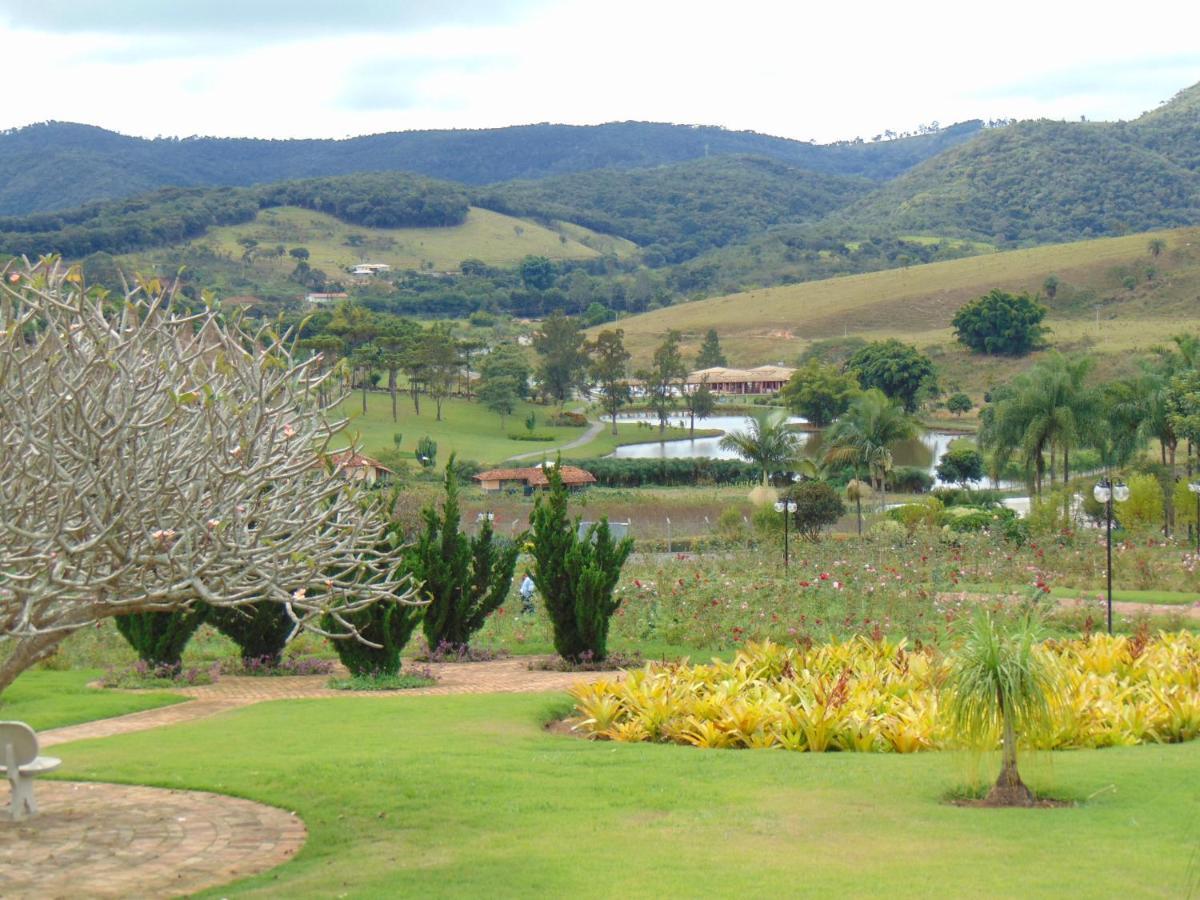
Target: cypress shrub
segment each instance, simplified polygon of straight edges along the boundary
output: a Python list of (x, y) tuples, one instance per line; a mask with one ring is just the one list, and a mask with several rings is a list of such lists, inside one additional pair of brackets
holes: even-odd
[(423, 629), (430, 649), (445, 645), (465, 650), (472, 635), (483, 626), (487, 618), (507, 597), (519, 553), (519, 545), (497, 540), (490, 521), (482, 521), (477, 537), (471, 538), (460, 530), (460, 510), (458, 496), (458, 469), (452, 455), (443, 476), (445, 493), (440, 516), (433, 503), (422, 511), (424, 527), (406, 560), (415, 583), (422, 584), (419, 594), (430, 601), (425, 610)]
[(179, 668), (182, 664), (182, 654), (192, 636), (209, 614), (210, 609), (206, 604), (198, 603), (190, 608), (167, 611), (139, 612), (116, 616), (115, 623), (119, 632), (135, 651), (140, 659), (155, 668), (162, 667)]
[[(358, 611), (341, 613), (341, 618), (355, 628), (360, 636), (378, 646), (370, 646), (352, 636), (331, 640), (332, 644), (341, 661), (352, 675), (396, 675), (401, 669), (401, 653), (425, 613), (425, 605), (414, 605), (389, 599), (378, 601)], [(403, 542), (401, 526), (393, 514), (393, 519), (384, 540), (389, 551)], [(321, 617), (321, 626), (324, 631), (335, 635), (346, 630), (329, 612)]]
[(551, 486), (548, 496), (538, 497), (531, 515), (532, 551), (535, 565), (532, 577), (544, 601), (552, 623), (555, 649), (563, 659), (573, 663), (604, 660), (607, 655), (607, 639), (610, 621), (620, 602), (613, 595), (621, 570), (633, 547), (633, 539), (613, 540), (606, 517), (588, 528), (581, 539), (579, 532), (579, 521), (568, 518), (568, 494), (556, 466), (545, 470)]
[(278, 666), (287, 642), (295, 625), (284, 604), (270, 601), (260, 601), (242, 606), (216, 609), (210, 613), (209, 622), (238, 645), (243, 662), (257, 661), (262, 665), (272, 668)]

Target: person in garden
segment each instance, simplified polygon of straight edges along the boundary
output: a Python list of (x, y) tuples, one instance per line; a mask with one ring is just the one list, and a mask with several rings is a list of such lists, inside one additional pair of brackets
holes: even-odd
[(526, 570), (522, 581), (519, 587), (519, 591), (522, 602), (522, 614), (532, 614), (536, 611), (533, 602), (533, 597), (535, 590), (535, 585), (528, 570)]

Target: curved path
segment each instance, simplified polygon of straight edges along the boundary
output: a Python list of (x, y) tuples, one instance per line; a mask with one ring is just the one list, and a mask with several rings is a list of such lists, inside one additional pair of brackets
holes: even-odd
[(588, 429), (578, 438), (564, 445), (520, 454), (509, 457), (506, 461), (516, 461), (542, 457), (549, 453), (558, 453), (579, 448), (589, 443), (598, 436), (605, 426), (604, 421), (597, 421), (589, 424)]
[[(169, 896), (188, 894), (265, 871), (291, 858), (303, 844), (307, 834), (301, 819), (281, 809), (223, 795), (112, 784), (41, 781), (36, 790), (41, 812), (34, 818), (12, 824), (0, 811), (0, 898), (23, 898)], [(269, 700), (554, 691), (565, 690), (580, 681), (619, 677), (619, 672), (569, 673), (529, 669), (534, 658), (520, 657), (487, 662), (430, 664), (438, 683), (427, 688), (361, 693), (332, 690), (326, 686), (329, 676), (254, 677), (226, 676), (214, 684), (178, 690), (192, 699), (170, 706), (43, 732), (38, 739), (43, 748), (81, 739), (105, 737), (197, 720), (225, 711)], [(0, 800), (7, 807), (6, 793)]]

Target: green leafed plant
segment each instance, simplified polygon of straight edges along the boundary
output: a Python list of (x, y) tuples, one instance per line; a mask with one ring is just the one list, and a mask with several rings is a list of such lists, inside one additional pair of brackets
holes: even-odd
[(1002, 755), (1001, 773), (986, 799), (989, 804), (1008, 806), (1031, 806), (1034, 801), (1033, 794), (1022, 781), (1017, 768), (1017, 746), (1020, 736), (1048, 726), (1052, 720), (1060, 692), (1058, 674), (1053, 662), (1040, 646), (1041, 634), (1040, 621), (1030, 612), (1009, 624), (1000, 620), (986, 609), (980, 609), (973, 618), (946, 683), (952, 725), (963, 740), (981, 750), (994, 746), (997, 727), (1001, 733)]
[(182, 654), (192, 636), (209, 614), (209, 608), (202, 603), (191, 608), (160, 612), (139, 612), (114, 617), (119, 632), (136, 652), (141, 660), (156, 667), (161, 666), (177, 667), (181, 665)]
[(424, 527), (407, 559), (415, 582), (421, 585), (418, 595), (428, 600), (423, 627), (430, 649), (446, 645), (462, 648), (467, 646), (472, 635), (482, 628), (488, 616), (504, 602), (510, 587), (519, 551), (518, 544), (497, 541), (490, 519), (484, 516), (476, 537), (471, 538), (460, 530), (460, 513), (457, 470), (452, 456), (446, 467), (444, 482), (445, 495), (440, 513), (432, 503), (422, 511)]
[(544, 601), (552, 623), (555, 649), (565, 659), (573, 663), (603, 660), (607, 655), (607, 641), (610, 621), (621, 602), (613, 595), (623, 566), (633, 548), (632, 538), (614, 541), (606, 518), (588, 528), (581, 537), (579, 519), (571, 520), (568, 515), (568, 493), (556, 466), (546, 469), (551, 488), (548, 496), (538, 498), (531, 516), (532, 549), (535, 565), (532, 577)]

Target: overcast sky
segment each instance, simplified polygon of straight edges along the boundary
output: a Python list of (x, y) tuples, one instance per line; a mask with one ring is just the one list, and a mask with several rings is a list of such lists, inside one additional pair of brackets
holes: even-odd
[(332, 137), (408, 129), (486, 127), (547, 121), (586, 124), (628, 119), (711, 124), (821, 142), (975, 118), (1133, 119), (1200, 79), (1200, 3), (1175, 0), (1119, 9), (1119, 19), (1100, 3), (1017, 0), (1007, 3), (856, 1), (819, 4), (757, 0), (510, 0), (338, 0), (0, 0), (1, 129), (47, 120), (87, 122), (132, 135)]

